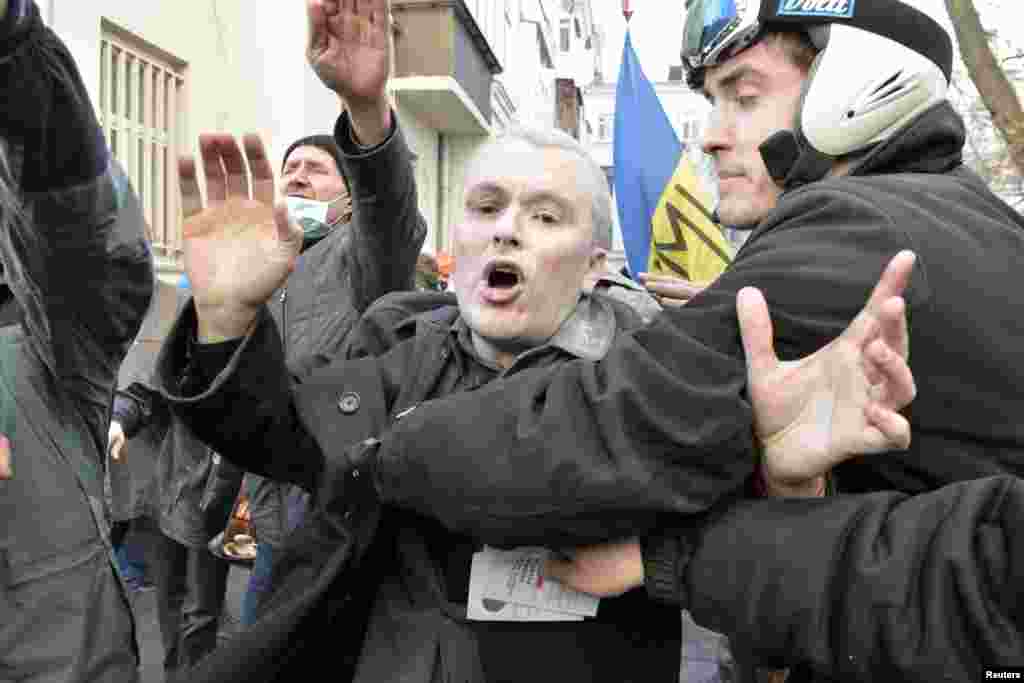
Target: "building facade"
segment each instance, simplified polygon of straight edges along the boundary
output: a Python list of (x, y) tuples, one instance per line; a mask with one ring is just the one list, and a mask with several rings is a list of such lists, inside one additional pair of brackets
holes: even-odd
[[(145, 206), (160, 280), (176, 284), (183, 269), (177, 161), (182, 154), (198, 155), (198, 135), (206, 132), (257, 133), (263, 136), (274, 167), (289, 144), (303, 135), (330, 132), (343, 103), (321, 84), (306, 62), (307, 21), (301, 3), (253, 3), (242, 0), (178, 0), (141, 3), (134, 0), (39, 0), (45, 19), (64, 39), (78, 62), (115, 156), (126, 166)], [(427, 251), (451, 250), (451, 226), (460, 214), (467, 161), (490, 135), (516, 123), (538, 126), (562, 125), (581, 138), (589, 135), (583, 108), (583, 89), (593, 78), (600, 41), (587, 0), (392, 0), (394, 67), (389, 92), (415, 158), (420, 208), (428, 223)]]

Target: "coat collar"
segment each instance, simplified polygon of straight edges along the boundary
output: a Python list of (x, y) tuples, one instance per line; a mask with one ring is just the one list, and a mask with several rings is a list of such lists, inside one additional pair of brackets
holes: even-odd
[[(519, 365), (520, 360), (534, 355), (543, 349), (556, 348), (576, 358), (591, 361), (599, 360), (605, 356), (617, 332), (617, 323), (614, 313), (610, 307), (598, 297), (582, 294), (573, 312), (563, 323), (555, 334), (544, 344), (525, 351), (517, 357), (512, 367)], [(460, 315), (452, 324), (451, 330), (458, 344), (468, 353), (490, 367), (489, 363), (479, 357), (473, 346), (469, 327)]]

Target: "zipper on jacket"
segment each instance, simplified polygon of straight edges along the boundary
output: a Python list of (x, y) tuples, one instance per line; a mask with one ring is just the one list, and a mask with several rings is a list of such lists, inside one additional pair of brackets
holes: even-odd
[(286, 312), (286, 306), (287, 288), (286, 286), (282, 288), (282, 290), (280, 297), (281, 309), (281, 330), (283, 353), (286, 364), (288, 359), (287, 350), (288, 330)]

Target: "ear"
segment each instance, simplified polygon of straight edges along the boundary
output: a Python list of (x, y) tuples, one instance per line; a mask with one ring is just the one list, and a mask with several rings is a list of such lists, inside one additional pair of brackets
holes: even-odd
[(593, 247), (589, 262), (589, 271), (592, 273), (603, 273), (607, 267), (607, 263), (608, 251), (604, 248), (595, 246)]

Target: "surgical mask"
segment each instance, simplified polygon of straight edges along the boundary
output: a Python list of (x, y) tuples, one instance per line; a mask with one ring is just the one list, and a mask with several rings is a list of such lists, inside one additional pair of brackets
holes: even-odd
[(350, 211), (342, 211), (334, 223), (327, 223), (327, 215), (332, 205), (343, 200), (347, 199), (347, 195), (343, 195), (329, 202), (292, 196), (285, 197), (290, 215), (303, 229), (304, 241), (307, 245), (317, 242), (327, 236), (337, 224), (342, 222), (350, 215)]

